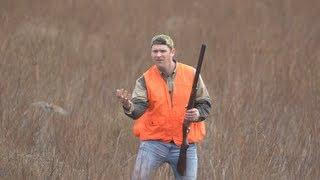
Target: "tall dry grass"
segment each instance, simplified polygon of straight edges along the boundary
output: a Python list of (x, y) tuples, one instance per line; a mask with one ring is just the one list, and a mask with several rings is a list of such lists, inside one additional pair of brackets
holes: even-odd
[[(125, 116), (114, 95), (115, 88), (123, 87), (132, 90), (135, 79), (151, 65), (149, 54), (149, 41), (154, 33), (163, 32), (168, 33), (174, 37), (178, 51), (177, 58), (186, 64), (195, 65), (201, 42), (208, 44), (202, 75), (214, 101), (212, 114), (207, 120), (207, 138), (198, 146), (199, 154), (199, 179), (317, 179), (320, 175), (319, 169), (320, 165), (320, 122), (320, 25), (317, 20), (320, 4), (317, 0), (304, 1), (292, 0), (276, 1), (258, 0), (235, 1), (169, 1), (155, 2), (146, 0), (137, 2), (95, 0), (63, 1), (16, 1), (2, 0), (0, 4), (0, 139), (0, 177), (7, 179), (129, 179), (132, 171), (137, 151), (138, 140), (131, 134), (132, 121)], [(55, 113), (48, 113), (29, 104), (38, 101), (47, 101), (61, 106), (71, 113), (68, 117)], [(157, 179), (174, 179), (169, 166), (163, 166), (158, 172)]]

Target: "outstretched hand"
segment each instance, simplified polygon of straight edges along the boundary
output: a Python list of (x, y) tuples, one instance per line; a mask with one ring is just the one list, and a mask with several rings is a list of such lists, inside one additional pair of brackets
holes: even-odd
[(118, 99), (125, 109), (129, 110), (131, 105), (130, 101), (131, 97), (131, 96), (128, 92), (128, 91), (122, 88), (121, 89), (117, 89), (116, 91), (116, 95), (118, 98)]

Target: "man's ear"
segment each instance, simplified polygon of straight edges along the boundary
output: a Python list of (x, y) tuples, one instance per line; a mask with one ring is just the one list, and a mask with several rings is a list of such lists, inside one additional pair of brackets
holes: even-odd
[(174, 57), (175, 53), (175, 48), (172, 48), (171, 51), (172, 57)]

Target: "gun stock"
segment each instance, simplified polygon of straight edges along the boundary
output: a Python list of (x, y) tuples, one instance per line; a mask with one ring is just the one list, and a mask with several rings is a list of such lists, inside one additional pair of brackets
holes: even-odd
[[(177, 167), (178, 173), (182, 176), (184, 176), (186, 172), (186, 168), (187, 164), (186, 162), (187, 158), (187, 150), (189, 146), (189, 144), (187, 138), (188, 133), (189, 129), (190, 122), (185, 119), (182, 127), (183, 137), (182, 143), (180, 148), (180, 152)], [(200, 74), (202, 64), (206, 47), (206, 45), (204, 44), (202, 44), (201, 48), (198, 62), (195, 75), (193, 82), (192, 89), (189, 100), (187, 108), (188, 110), (194, 108), (195, 101), (196, 97), (197, 86)]]

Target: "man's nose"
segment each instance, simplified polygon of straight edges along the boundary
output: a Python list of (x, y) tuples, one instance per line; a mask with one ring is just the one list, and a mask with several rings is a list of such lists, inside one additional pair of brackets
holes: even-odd
[(157, 52), (156, 55), (158, 57), (159, 57), (163, 54), (161, 52)]

